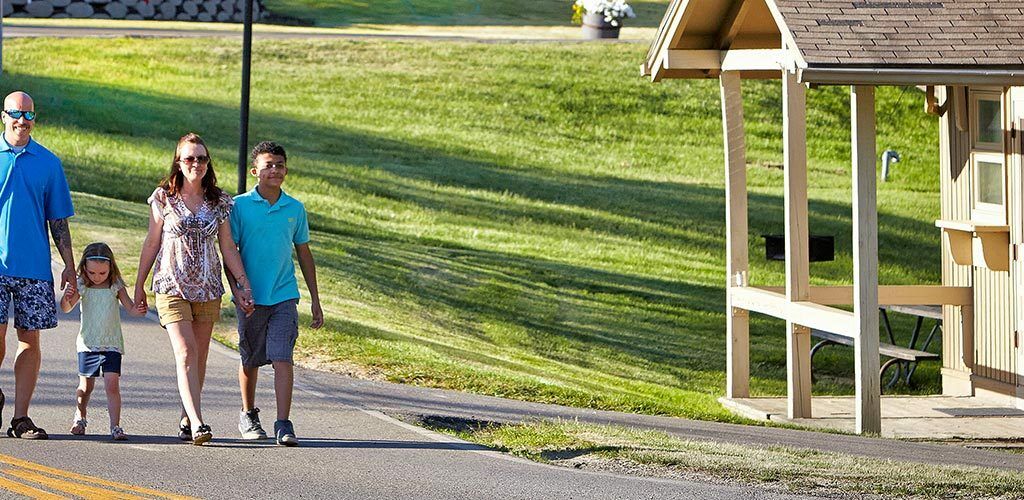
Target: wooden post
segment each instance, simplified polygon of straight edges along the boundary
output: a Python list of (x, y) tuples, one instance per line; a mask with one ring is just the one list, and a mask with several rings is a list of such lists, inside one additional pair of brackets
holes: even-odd
[[(810, 291), (809, 282), (808, 221), (806, 145), (806, 89), (798, 82), (795, 74), (783, 71), (784, 146), (785, 178), (786, 288), (788, 301), (808, 301)], [(811, 418), (810, 331), (787, 319), (787, 360), (788, 418)]]
[(876, 193), (876, 139), (874, 86), (853, 86), (851, 93), (853, 212), (853, 229), (854, 319), (858, 335), (855, 342), (856, 433), (881, 433), (879, 358), (878, 267), (878, 233)]
[(726, 250), (727, 300), (726, 308), (727, 324), (727, 379), (726, 398), (749, 398), (749, 311), (733, 308), (730, 287), (746, 285), (748, 268), (748, 228), (745, 142), (743, 116), (743, 107), (740, 76), (738, 72), (727, 71), (720, 74), (721, 103), (723, 123), (725, 161), (727, 246)]

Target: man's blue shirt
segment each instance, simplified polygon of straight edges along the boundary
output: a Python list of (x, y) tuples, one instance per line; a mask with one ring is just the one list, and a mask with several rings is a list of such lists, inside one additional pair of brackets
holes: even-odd
[(278, 200), (272, 206), (255, 188), (248, 192), (234, 197), (235, 203), (230, 215), (230, 221), (233, 239), (238, 246), (246, 273), (252, 288), (254, 302), (258, 305), (271, 305), (300, 297), (298, 289), (292, 255), (294, 245), (309, 243), (309, 232), (306, 212), (302, 203), (282, 191)]
[(74, 215), (70, 192), (60, 160), (52, 153), (32, 139), (21, 153), (15, 154), (5, 139), (0, 141), (0, 275), (51, 281), (52, 277), (50, 261), (50, 245), (47, 230), (47, 221), (69, 218)]

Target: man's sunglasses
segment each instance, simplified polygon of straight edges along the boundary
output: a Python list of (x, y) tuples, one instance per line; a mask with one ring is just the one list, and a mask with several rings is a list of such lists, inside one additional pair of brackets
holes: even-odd
[(33, 121), (36, 116), (36, 112), (32, 111), (14, 110), (3, 110), (7, 115), (16, 120), (23, 117), (29, 121)]
[(205, 155), (198, 156), (191, 156), (181, 157), (180, 160), (185, 163), (196, 163), (205, 164), (209, 162), (210, 157)]

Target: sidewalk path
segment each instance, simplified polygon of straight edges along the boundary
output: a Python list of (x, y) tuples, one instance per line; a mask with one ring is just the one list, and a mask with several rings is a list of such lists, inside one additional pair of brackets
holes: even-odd
[[(411, 27), (405, 32), (401, 28), (375, 31), (362, 28), (320, 29), (290, 29), (286, 31), (272, 29), (261, 29), (257, 24), (252, 35), (255, 40), (266, 39), (333, 39), (411, 41), (455, 41), (489, 43), (638, 43), (649, 44), (650, 40), (646, 36), (613, 40), (585, 41), (575, 34), (564, 36), (558, 33), (530, 32), (518, 33), (514, 30), (502, 30), (499, 26), (490, 31), (484, 28), (452, 30), (441, 27), (430, 29)], [(190, 29), (155, 27), (110, 27), (54, 24), (46, 26), (3, 25), (3, 38), (42, 37), (75, 38), (90, 37), (182, 38), (210, 37), (241, 38), (241, 30), (221, 29)]]
[[(170, 347), (164, 331), (149, 319), (124, 319), (126, 350), (122, 383), (124, 406), (123, 425), (131, 440), (117, 443), (109, 440), (104, 392), (99, 382), (90, 406), (88, 436), (69, 436), (77, 381), (74, 340), (78, 329), (77, 316), (62, 314), (59, 328), (43, 332), (43, 367), (30, 415), (52, 435), (48, 442), (0, 438), (0, 497), (12, 496), (11, 480), (41, 488), (68, 487), (69, 481), (32, 476), (24, 461), (76, 475), (86, 475), (116, 484), (208, 498), (503, 498), (794, 498), (786, 495), (743, 487), (677, 480), (638, 478), (543, 465), (508, 456), (400, 422), (378, 411), (382, 409), (411, 412), (457, 406), (465, 413), (514, 415), (523, 404), (474, 397), (462, 400), (459, 394), (359, 381), (301, 370), (293, 417), (302, 445), (296, 448), (281, 448), (268, 441), (254, 442), (237, 439), (238, 394), (236, 353), (216, 344), (211, 354), (202, 407), (216, 437), (209, 446), (197, 447), (180, 442), (175, 436), (179, 407)], [(12, 329), (7, 338), (8, 355), (0, 370), (0, 385), (9, 397), (2, 418), (9, 421), (13, 404), (12, 369), (17, 338)], [(265, 426), (272, 426), (274, 412), (270, 371), (263, 374), (258, 395)]]

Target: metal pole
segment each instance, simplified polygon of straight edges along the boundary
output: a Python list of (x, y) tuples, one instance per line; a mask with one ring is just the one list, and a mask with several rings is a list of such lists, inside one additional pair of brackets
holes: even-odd
[(4, 0), (0, 0), (0, 74), (2, 74), (3, 68), (2, 57), (3, 35), (2, 30), (3, 20), (3, 16)]
[(250, 72), (252, 37), (252, 20), (253, 16), (252, 3), (256, 0), (246, 0), (244, 8), (244, 19), (242, 67), (241, 101), (240, 110), (240, 138), (238, 164), (238, 176), (237, 193), (242, 195), (246, 190), (246, 176), (248, 168), (248, 138), (250, 87)]

